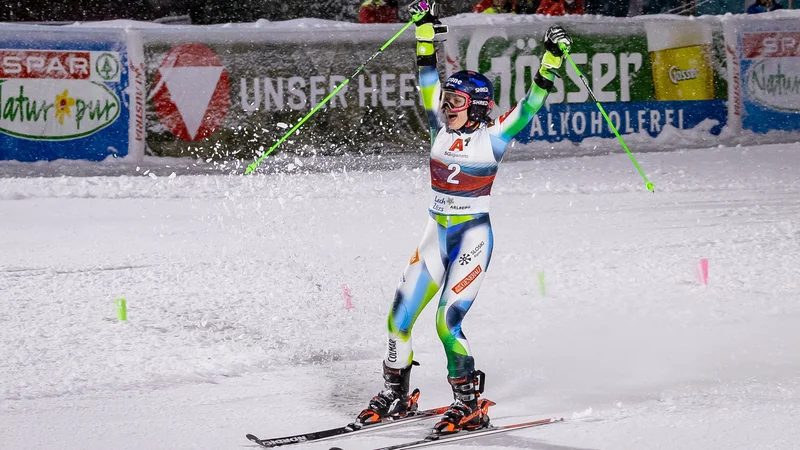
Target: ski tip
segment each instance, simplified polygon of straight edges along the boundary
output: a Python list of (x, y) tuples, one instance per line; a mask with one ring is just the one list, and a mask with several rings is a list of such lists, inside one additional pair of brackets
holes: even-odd
[(340, 447), (332, 447), (328, 450), (344, 450)]
[(259, 438), (252, 434), (247, 434), (246, 437), (249, 440), (254, 442), (258, 442), (259, 440)]

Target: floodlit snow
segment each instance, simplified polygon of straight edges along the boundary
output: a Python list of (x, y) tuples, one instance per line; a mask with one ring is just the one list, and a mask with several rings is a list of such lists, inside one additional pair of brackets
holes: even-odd
[[(385, 344), (385, 319), (398, 278), (417, 244), (425, 223), (429, 181), (426, 164), (389, 170), (358, 171), (333, 164), (325, 171), (287, 158), (293, 172), (253, 176), (185, 173), (186, 161), (164, 160), (174, 167), (117, 166), (124, 176), (0, 178), (0, 447), (7, 449), (252, 449), (244, 434), (274, 437), (344, 424), (381, 388), (380, 366)], [(496, 424), (554, 416), (566, 418), (566, 423), (489, 437), (447, 447), (507, 449), (791, 449), (800, 441), (800, 153), (793, 144), (640, 154), (639, 162), (657, 188), (650, 194), (626, 155), (505, 162), (495, 183), (493, 203), (495, 253), (479, 297), (463, 324), (480, 368), (487, 373), (486, 397), (499, 403), (490, 411)], [(423, 408), (449, 403), (444, 354), (433, 327), (435, 306), (430, 305), (414, 328), (417, 361), (412, 384), (421, 388)], [(351, 450), (375, 448), (423, 436), (430, 422), (294, 448), (326, 449), (335, 444)], [(709, 285), (701, 285), (695, 272), (700, 257), (709, 259)], [(114, 299), (127, 298), (128, 322), (117, 321)], [(7, 163), (2, 173), (48, 168)], [(545, 273), (546, 297), (541, 296), (536, 273)], [(348, 290), (354, 308), (345, 309)]]

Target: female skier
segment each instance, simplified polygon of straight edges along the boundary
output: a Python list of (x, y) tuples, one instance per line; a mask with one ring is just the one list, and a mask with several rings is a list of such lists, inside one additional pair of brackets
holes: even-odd
[(448, 381), (452, 388), (455, 401), (434, 428), (434, 433), (446, 434), (486, 427), (489, 423), (488, 408), (493, 403), (479, 397), (484, 385), (484, 374), (476, 369), (468, 342), (461, 328), (462, 320), (475, 299), (489, 263), (493, 246), (493, 238), (489, 215), (490, 190), (508, 142), (527, 125), (543, 104), (561, 65), (563, 52), (558, 45), (571, 46), (571, 40), (561, 27), (551, 27), (544, 36), (545, 54), (528, 93), (515, 107), (495, 120), (489, 118), (494, 104), (492, 83), (482, 74), (472, 71), (462, 71), (452, 74), (441, 87), (433, 42), (435, 35), (446, 33), (446, 28), (437, 21), (437, 9), (433, 1), (419, 0), (408, 7), (416, 24), (416, 50), (421, 91), (431, 130), (430, 172), (432, 189), (428, 223), (421, 241), (404, 272), (388, 317), (388, 349), (383, 365), (385, 387), (358, 416), (359, 422), (368, 423), (412, 414), (416, 411), (419, 389), (409, 393), (410, 371), (414, 363), (411, 342), (411, 331), (417, 316), (442, 287), (436, 317), (436, 327), (446, 353), (448, 364)]

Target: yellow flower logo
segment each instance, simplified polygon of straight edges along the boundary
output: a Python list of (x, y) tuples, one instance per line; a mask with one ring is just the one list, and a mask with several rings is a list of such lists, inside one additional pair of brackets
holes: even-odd
[(71, 107), (75, 105), (75, 99), (69, 97), (68, 90), (65, 89), (61, 95), (56, 95), (55, 109), (55, 115), (59, 122), (59, 124), (63, 125), (64, 117), (65, 115), (71, 117)]

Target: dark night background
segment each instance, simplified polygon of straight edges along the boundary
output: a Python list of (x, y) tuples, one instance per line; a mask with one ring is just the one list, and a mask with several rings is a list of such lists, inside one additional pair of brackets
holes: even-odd
[[(136, 0), (117, 1), (95, 0), (64, 0), (55, 2), (42, 0), (4, 0), (0, 6), (0, 21), (11, 22), (65, 22), (128, 19), (147, 21), (165, 21), (201, 24), (236, 22), (252, 22), (262, 18), (273, 21), (301, 18), (317, 18), (353, 22), (357, 21), (360, 0), (327, 0), (311, 1), (287, 0), (283, 1), (265, 0)], [(667, 11), (697, 0), (584, 0), (586, 13), (613, 16), (627, 16), (631, 3), (641, 3), (642, 13), (651, 14)], [(440, 2), (443, 8), (443, 14), (447, 16), (470, 11), (476, 0), (451, 0)], [(532, 13), (540, 0), (518, 0), (522, 13)], [(726, 3), (731, 4), (731, 0), (715, 0), (709, 3)]]

